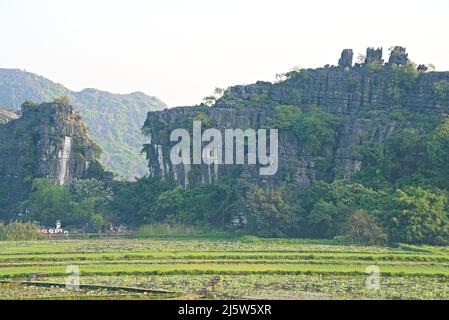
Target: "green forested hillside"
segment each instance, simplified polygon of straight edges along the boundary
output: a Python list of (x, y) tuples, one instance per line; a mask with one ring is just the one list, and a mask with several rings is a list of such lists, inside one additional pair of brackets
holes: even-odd
[(144, 139), (140, 131), (148, 111), (161, 109), (165, 107), (164, 103), (158, 99), (139, 92), (128, 94), (115, 94), (94, 89), (86, 89), (80, 92), (74, 92), (43, 77), (24, 71), (13, 69), (0, 69), (0, 106), (10, 109), (19, 110), (22, 103), (26, 100), (37, 102), (51, 101), (59, 96), (68, 96), (71, 100), (71, 104), (76, 107), (89, 127), (91, 137), (104, 149), (102, 160), (110, 170), (122, 177), (131, 178), (144, 175), (147, 171), (144, 158), (140, 153)]

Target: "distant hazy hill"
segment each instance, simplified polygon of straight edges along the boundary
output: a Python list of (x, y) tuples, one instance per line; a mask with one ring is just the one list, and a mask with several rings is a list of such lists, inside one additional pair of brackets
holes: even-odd
[(128, 94), (114, 94), (94, 89), (86, 89), (80, 92), (74, 92), (41, 76), (31, 73), (15, 69), (0, 69), (0, 106), (10, 109), (16, 110), (20, 109), (21, 104), (26, 100), (37, 102), (51, 101), (57, 97), (65, 95), (71, 97), (71, 102), (80, 112), (90, 129), (90, 135), (104, 150), (103, 161), (111, 171), (119, 175), (130, 178), (143, 175), (148, 172), (146, 161), (140, 153), (144, 139), (140, 131), (148, 111), (161, 110), (166, 105), (158, 99), (139, 92)]

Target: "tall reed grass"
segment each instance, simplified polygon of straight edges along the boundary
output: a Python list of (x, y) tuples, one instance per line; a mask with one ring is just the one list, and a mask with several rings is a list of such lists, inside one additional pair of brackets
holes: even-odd
[(45, 239), (45, 235), (42, 233), (37, 224), (30, 222), (20, 222), (17, 221), (7, 224), (0, 222), (0, 241), (9, 241), (38, 240)]

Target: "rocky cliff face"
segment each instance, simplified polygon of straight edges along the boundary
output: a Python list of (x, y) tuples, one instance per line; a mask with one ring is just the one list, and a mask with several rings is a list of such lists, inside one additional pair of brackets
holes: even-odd
[[(46, 103), (39, 105), (28, 105), (23, 108), (21, 117), (0, 126), (0, 194), (3, 201), (14, 204), (24, 199), (30, 188), (32, 179), (37, 178), (48, 178), (53, 184), (68, 185), (76, 178), (82, 178), (86, 176), (90, 164), (94, 159), (94, 144), (87, 137), (86, 128), (80, 117), (74, 110), (72, 106), (50, 103)], [(8, 204), (2, 204), (3, 209)]]
[(38, 177), (44, 177), (56, 184), (65, 185), (69, 184), (73, 178), (81, 178), (85, 176), (90, 162), (94, 160), (93, 149), (93, 144), (87, 137), (86, 127), (81, 120), (79, 114), (74, 111), (73, 107), (59, 104), (44, 104), (25, 107), (21, 118), (12, 121), (0, 127), (0, 144), (2, 148), (2, 162), (0, 169), (2, 177), (13, 176), (22, 171), (19, 166), (20, 160), (29, 161), (34, 160), (34, 169), (28, 173)]
[(150, 112), (146, 121), (146, 125), (150, 126), (155, 123), (164, 123), (164, 128), (160, 131), (154, 131), (151, 135), (151, 143), (145, 147), (149, 161), (149, 165), (150, 175), (171, 178), (176, 180), (183, 186), (187, 187), (197, 185), (201, 183), (211, 183), (216, 181), (221, 177), (225, 175), (233, 175), (237, 174), (261, 182), (267, 180), (279, 179), (276, 177), (261, 177), (257, 174), (258, 170), (255, 166), (245, 165), (218, 165), (214, 164), (208, 165), (188, 165), (184, 164), (178, 165), (173, 165), (170, 160), (170, 149), (173, 144), (168, 141), (169, 134), (168, 129), (182, 127), (191, 128), (193, 119), (199, 114), (205, 114), (210, 122), (214, 123), (214, 127), (222, 130), (226, 128), (258, 128), (263, 127), (268, 124), (268, 116), (273, 112), (269, 109), (252, 110), (225, 108), (212, 108), (205, 110), (192, 107), (180, 107), (158, 112)]
[[(279, 83), (258, 82), (252, 85), (230, 87), (213, 107), (183, 107), (157, 112), (149, 112), (145, 126), (151, 138), (151, 142), (146, 148), (149, 164), (150, 175), (172, 178), (184, 186), (215, 181), (224, 175), (230, 174), (253, 180), (260, 184), (276, 184), (287, 178), (292, 179), (299, 187), (307, 187), (315, 180), (323, 177), (325, 171), (331, 171), (334, 176), (350, 177), (362, 167), (364, 158), (357, 151), (362, 146), (372, 146), (380, 143), (400, 128), (414, 126), (413, 121), (396, 118), (391, 114), (403, 112), (416, 113), (425, 116), (445, 114), (449, 112), (449, 98), (442, 99), (435, 90), (435, 83), (449, 83), (449, 72), (419, 72), (407, 85), (403, 85), (395, 67), (407, 64), (408, 56), (403, 48), (395, 47), (388, 63), (384, 65), (382, 58), (382, 49), (368, 49), (365, 64), (352, 66), (352, 50), (344, 50), (339, 65), (316, 69), (309, 69), (289, 74), (287, 79)], [(260, 128), (269, 127), (274, 105), (293, 105), (306, 111), (315, 105), (328, 112), (341, 118), (342, 123), (337, 132), (335, 145), (323, 145), (316, 151), (312, 152), (289, 130), (279, 130), (279, 170), (275, 176), (259, 176), (257, 167), (246, 165), (237, 166), (217, 165), (172, 165), (170, 161), (170, 150), (173, 143), (169, 142), (169, 131), (175, 128), (192, 126), (192, 120), (202, 114), (213, 127), (221, 129), (228, 128)], [(323, 158), (331, 164), (331, 168), (322, 168)]]
[(10, 111), (0, 108), (0, 125), (6, 124), (8, 122), (12, 120), (14, 120), (18, 118), (17, 114), (14, 113)]
[(144, 157), (140, 153), (142, 144), (144, 140), (140, 130), (147, 112), (151, 110), (161, 110), (165, 107), (164, 103), (155, 97), (149, 96), (139, 92), (128, 94), (115, 94), (95, 89), (85, 89), (79, 92), (72, 91), (43, 77), (25, 71), (12, 69), (0, 69), (0, 106), (13, 110), (19, 110), (21, 105), (26, 101), (32, 101), (36, 103), (52, 101), (56, 98), (63, 96), (69, 97), (72, 105), (78, 110), (89, 127), (91, 136), (103, 149), (101, 161), (111, 170), (119, 176), (132, 179), (136, 176), (143, 176), (146, 171), (146, 165)]

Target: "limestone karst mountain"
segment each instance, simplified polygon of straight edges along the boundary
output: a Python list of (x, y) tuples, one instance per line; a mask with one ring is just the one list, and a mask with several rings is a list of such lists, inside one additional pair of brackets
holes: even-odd
[(115, 94), (94, 89), (86, 89), (79, 92), (74, 92), (41, 76), (21, 70), (11, 69), (0, 69), (0, 106), (8, 109), (19, 110), (22, 103), (27, 100), (38, 103), (52, 101), (58, 97), (65, 96), (69, 97), (73, 106), (78, 110), (90, 129), (91, 136), (103, 149), (102, 161), (108, 168), (118, 175), (128, 178), (144, 175), (147, 171), (145, 159), (141, 154), (142, 145), (145, 140), (141, 133), (141, 129), (147, 112), (164, 109), (165, 104), (155, 97), (149, 96), (139, 92), (128, 94)]
[(47, 178), (51, 183), (61, 185), (70, 185), (74, 179), (86, 178), (103, 170), (96, 160), (98, 149), (93, 141), (88, 136), (87, 128), (79, 115), (72, 106), (54, 103), (46, 103), (39, 105), (30, 104), (23, 107), (21, 117), (10, 121), (0, 126), (0, 212), (4, 216), (18, 211), (18, 204), (28, 196), (34, 178)]
[[(303, 187), (309, 186), (316, 180), (332, 180), (338, 177), (349, 178), (359, 171), (367, 157), (368, 149), (381, 143), (400, 129), (412, 127), (425, 136), (434, 126), (422, 123), (434, 121), (438, 125), (442, 117), (449, 112), (449, 72), (432, 72), (422, 65), (418, 66), (409, 61), (405, 48), (395, 47), (391, 52), (388, 63), (384, 63), (381, 49), (368, 48), (365, 63), (352, 65), (353, 53), (350, 49), (344, 50), (337, 66), (328, 65), (322, 68), (294, 71), (285, 75), (285, 79), (277, 83), (260, 82), (250, 85), (230, 87), (213, 106), (183, 107), (148, 113), (145, 127), (153, 142), (146, 146), (149, 162), (150, 174), (154, 176), (164, 176), (175, 179), (183, 186), (214, 182), (224, 175), (235, 175), (264, 184), (278, 184), (288, 179)], [(170, 152), (172, 144), (168, 139), (169, 128), (185, 127), (190, 129), (195, 118), (205, 121), (215, 128), (279, 128), (279, 170), (275, 176), (260, 176), (257, 166), (195, 165), (171, 165)], [(300, 121), (293, 122), (296, 115)]]

